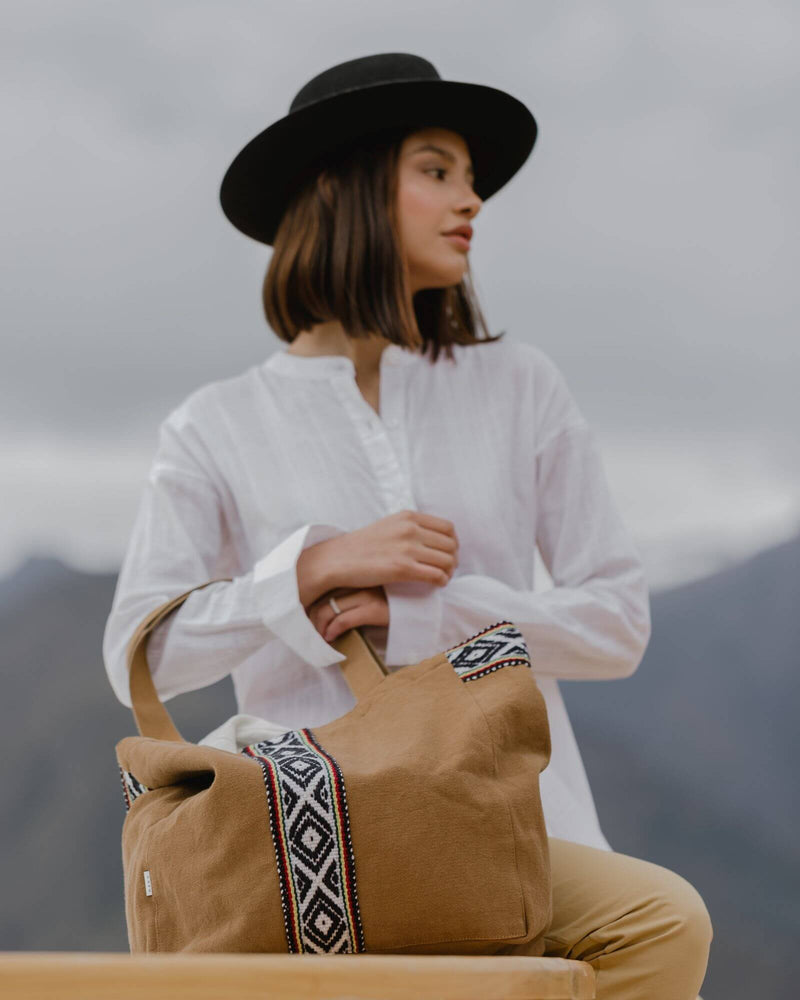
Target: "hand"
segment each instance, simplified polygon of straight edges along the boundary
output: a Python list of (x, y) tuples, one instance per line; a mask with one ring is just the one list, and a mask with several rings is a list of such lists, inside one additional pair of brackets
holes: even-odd
[[(389, 609), (387, 597), (383, 585), (361, 589), (351, 588), (341, 588), (330, 590), (315, 601), (306, 609), (307, 615), (323, 638), (329, 643), (339, 635), (351, 628), (363, 625), (389, 626)], [(328, 600), (332, 595), (342, 610), (341, 614), (336, 614)]]
[[(327, 540), (309, 548), (301, 557), (315, 560), (319, 579), (323, 580), (326, 592), (336, 587), (352, 589), (371, 588), (395, 582), (417, 581), (443, 587), (449, 582), (458, 563), (459, 542), (452, 522), (434, 515), (411, 510), (401, 510), (358, 529)], [(301, 574), (305, 568), (298, 560), (298, 570)]]

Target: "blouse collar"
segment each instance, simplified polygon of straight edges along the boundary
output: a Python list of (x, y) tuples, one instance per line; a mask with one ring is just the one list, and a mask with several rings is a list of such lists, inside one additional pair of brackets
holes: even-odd
[[(344, 374), (355, 377), (355, 364), (347, 355), (327, 355), (305, 356), (287, 352), (289, 344), (282, 344), (265, 361), (263, 367), (289, 376), (315, 378), (319, 379)], [(403, 348), (399, 345), (390, 343), (383, 350), (380, 357), (381, 370), (384, 365), (410, 365), (423, 356), (418, 352)]]

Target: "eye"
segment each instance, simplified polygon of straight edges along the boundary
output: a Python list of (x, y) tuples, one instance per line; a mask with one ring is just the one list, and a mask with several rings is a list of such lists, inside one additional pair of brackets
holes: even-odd
[[(433, 167), (425, 170), (426, 173), (430, 173), (432, 171), (443, 174), (447, 174), (447, 169), (440, 167)], [(470, 181), (470, 187), (473, 192), (475, 191), (474, 182)]]

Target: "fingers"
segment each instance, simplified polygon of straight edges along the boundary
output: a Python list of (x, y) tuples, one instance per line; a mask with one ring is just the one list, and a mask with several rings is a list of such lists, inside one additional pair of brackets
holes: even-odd
[[(388, 604), (383, 586), (358, 590), (345, 588), (339, 588), (327, 592), (307, 609), (307, 615), (319, 633), (329, 642), (338, 635), (350, 628), (362, 625), (388, 625)], [(335, 598), (337, 606), (342, 610), (336, 614), (329, 601), (330, 596)]]
[(353, 588), (339, 587), (327, 591), (319, 597), (306, 608), (306, 613), (313, 620), (327, 612), (332, 616), (335, 614), (330, 603), (330, 598), (333, 597), (339, 607), (343, 607), (343, 598), (347, 596), (359, 592)]
[(458, 556), (458, 543), (456, 539), (427, 529), (422, 529), (422, 540), (414, 549), (413, 556), (418, 562), (430, 565), (444, 572), (448, 580), (459, 563)]
[(331, 622), (326, 626), (322, 634), (324, 639), (330, 643), (337, 637), (350, 628), (356, 627), (367, 623), (365, 619), (364, 606), (359, 606), (335, 616)]
[(337, 602), (342, 610), (340, 614), (334, 614), (330, 608), (332, 616), (325, 625), (322, 634), (326, 641), (330, 642), (339, 635), (351, 628), (363, 625), (388, 625), (388, 608), (385, 601), (379, 600), (374, 594), (370, 594), (371, 599), (363, 600), (364, 593), (361, 591), (362, 601), (347, 607), (343, 601)]
[(311, 605), (307, 611), (307, 615), (319, 633), (324, 637), (327, 629), (330, 624), (337, 615), (330, 604), (328, 597), (335, 596), (337, 605), (344, 610), (345, 604), (345, 597), (336, 597), (335, 593), (329, 593), (319, 599)]
[(455, 537), (455, 528), (453, 522), (443, 518), (425, 512), (413, 511), (415, 521), (422, 527), (438, 533)]
[(421, 540), (424, 545), (441, 551), (446, 553), (457, 554), (459, 547), (458, 539), (453, 535), (446, 534), (423, 527), (421, 529)]

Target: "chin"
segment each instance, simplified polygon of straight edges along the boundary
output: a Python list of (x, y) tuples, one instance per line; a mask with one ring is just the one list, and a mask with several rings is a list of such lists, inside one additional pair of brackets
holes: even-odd
[(465, 258), (461, 261), (450, 262), (447, 266), (442, 266), (441, 262), (436, 266), (430, 266), (425, 269), (424, 274), (425, 287), (447, 287), (458, 284), (462, 279), (467, 269), (467, 262)]

